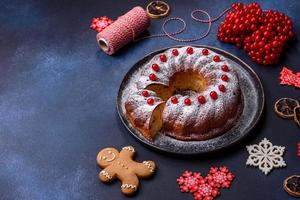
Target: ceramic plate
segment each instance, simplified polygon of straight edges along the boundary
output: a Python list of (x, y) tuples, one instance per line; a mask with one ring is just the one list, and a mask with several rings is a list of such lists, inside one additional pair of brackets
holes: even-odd
[(234, 67), (239, 76), (241, 90), (243, 95), (244, 107), (241, 115), (237, 120), (234, 126), (229, 130), (220, 136), (204, 141), (180, 141), (160, 133), (155, 137), (154, 141), (147, 141), (140, 132), (131, 126), (130, 122), (127, 119), (125, 114), (126, 112), (123, 103), (126, 90), (131, 84), (136, 84), (131, 81), (133, 76), (137, 74), (144, 63), (148, 62), (153, 56), (162, 52), (170, 48), (178, 48), (183, 46), (168, 47), (154, 52), (146, 56), (137, 62), (126, 74), (120, 86), (117, 98), (117, 109), (120, 117), (123, 123), (131, 135), (132, 135), (141, 142), (150, 147), (158, 150), (170, 153), (187, 155), (208, 153), (214, 151), (227, 147), (237, 142), (247, 135), (254, 127), (257, 123), (262, 113), (264, 105), (264, 94), (262, 85), (257, 75), (248, 65), (238, 58), (231, 54), (223, 50), (213, 47), (201, 45), (191, 45), (197, 47), (208, 48), (229, 59), (228, 61), (230, 65)]

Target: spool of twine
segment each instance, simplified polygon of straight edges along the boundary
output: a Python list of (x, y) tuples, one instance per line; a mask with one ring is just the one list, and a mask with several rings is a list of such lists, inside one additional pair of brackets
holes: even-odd
[[(200, 9), (193, 10), (191, 13), (191, 18), (196, 22), (208, 24), (207, 30), (203, 34), (193, 38), (179, 38), (175, 36), (180, 34), (186, 30), (186, 24), (185, 20), (179, 17), (172, 17), (165, 20), (162, 26), (162, 33), (152, 35), (138, 38), (136, 38), (150, 26), (150, 19), (146, 11), (141, 7), (137, 6), (119, 18), (101, 32), (97, 34), (96, 38), (99, 45), (102, 50), (107, 54), (111, 55), (127, 44), (133, 41), (138, 41), (144, 39), (166, 37), (178, 42), (194, 42), (202, 39), (206, 37), (210, 33), (212, 24), (214, 22), (221, 18), (224, 14), (228, 12), (232, 8), (227, 8), (214, 18), (211, 17), (207, 11)], [(168, 32), (166, 26), (173, 21), (181, 22), (182, 26), (178, 31), (172, 32)], [(199, 13), (206, 16), (206, 19), (202, 19), (197, 16)]]
[(121, 16), (113, 23), (101, 32), (97, 34), (96, 38), (99, 45), (102, 50), (106, 53), (110, 55), (114, 54), (116, 52), (121, 48), (127, 44), (135, 40), (135, 38), (148, 28), (150, 25), (150, 19), (146, 12), (143, 8), (138, 6), (134, 8), (125, 14)]

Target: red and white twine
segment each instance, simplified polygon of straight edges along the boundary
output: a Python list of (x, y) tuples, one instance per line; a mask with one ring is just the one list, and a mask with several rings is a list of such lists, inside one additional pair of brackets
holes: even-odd
[[(110, 55), (114, 53), (122, 47), (130, 42), (145, 39), (163, 37), (167, 37), (174, 41), (181, 42), (194, 42), (200, 40), (204, 38), (210, 33), (212, 24), (214, 22), (221, 18), (221, 17), (232, 8), (227, 8), (216, 17), (212, 19), (210, 15), (207, 11), (200, 9), (193, 10), (191, 13), (191, 17), (194, 21), (202, 23), (207, 23), (208, 25), (207, 29), (205, 33), (197, 37), (185, 39), (177, 37), (176, 36), (182, 33), (186, 30), (187, 25), (185, 20), (179, 17), (172, 17), (165, 20), (162, 26), (162, 33), (152, 35), (138, 38), (137, 37), (150, 26), (150, 20), (146, 12), (142, 7), (136, 7), (131, 10), (122, 16), (120, 16), (117, 20), (102, 31), (97, 34), (97, 41), (103, 51)], [(182, 26), (178, 31), (172, 32), (167, 31), (167, 25), (173, 21), (181, 22)], [(204, 14), (208, 19), (201, 19), (195, 15), (199, 13)]]

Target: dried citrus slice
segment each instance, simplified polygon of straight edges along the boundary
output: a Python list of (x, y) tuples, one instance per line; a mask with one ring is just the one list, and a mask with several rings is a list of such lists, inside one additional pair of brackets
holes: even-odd
[(168, 4), (162, 1), (153, 1), (148, 4), (146, 9), (149, 17), (154, 18), (161, 18), (167, 16), (169, 14), (170, 8)]
[(300, 127), (300, 106), (296, 107), (294, 109), (294, 120)]
[(299, 102), (297, 100), (289, 98), (281, 98), (275, 103), (274, 108), (276, 113), (281, 117), (287, 119), (293, 119), (294, 117), (294, 108), (298, 106), (299, 106)]
[(287, 177), (284, 181), (283, 186), (285, 191), (292, 196), (296, 197), (300, 197), (300, 176), (298, 175), (294, 175)]

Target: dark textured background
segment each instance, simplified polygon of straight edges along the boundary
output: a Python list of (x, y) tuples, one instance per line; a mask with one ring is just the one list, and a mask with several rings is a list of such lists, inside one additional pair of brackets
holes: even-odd
[[(88, 0), (84, 1), (36, 0), (1, 0), (0, 5), (0, 175), (0, 199), (8, 200), (15, 199), (123, 199), (118, 182), (108, 185), (102, 184), (98, 179), (97, 175), (100, 170), (96, 165), (95, 158), (98, 151), (103, 147), (112, 146), (119, 148), (125, 145), (134, 145), (138, 152), (137, 160), (152, 159), (157, 162), (158, 170), (153, 179), (142, 181), (142, 186), (138, 194), (134, 199), (191, 199), (190, 194), (181, 194), (175, 180), (185, 169), (206, 173), (210, 166), (227, 165), (237, 177), (229, 190), (222, 190), (220, 199), (262, 199), (281, 200), (290, 198), (282, 189), (282, 182), (285, 177), (299, 172), (300, 158), (296, 157), (296, 143), (300, 141), (299, 127), (291, 121), (286, 121), (276, 116), (273, 111), (273, 105), (277, 98), (288, 96), (300, 99), (300, 91), (290, 87), (286, 87), (278, 85), (278, 77), (281, 66), (286, 65), (296, 71), (300, 71), (299, 62), (299, 42), (292, 45), (285, 55), (281, 63), (272, 67), (259, 66), (251, 61), (244, 52), (230, 45), (221, 43), (216, 39), (216, 28), (220, 22), (214, 23), (212, 33), (205, 39), (195, 43), (216, 46), (238, 56), (251, 66), (258, 73), (264, 86), (266, 98), (266, 106), (264, 114), (256, 129), (245, 140), (225, 151), (221, 151), (216, 154), (191, 158), (173, 157), (152, 151), (139, 143), (124, 128), (116, 112), (115, 100), (119, 84), (126, 73), (135, 62), (150, 52), (167, 46), (180, 44), (166, 38), (145, 40), (128, 46), (114, 56), (109, 56), (100, 51), (95, 40), (95, 32), (89, 29), (90, 19), (95, 16), (107, 15), (114, 19), (137, 5), (146, 6), (147, 1), (112, 1)], [(285, 160), (287, 164), (287, 168), (275, 170), (267, 176), (257, 169), (246, 167), (245, 164), (248, 154), (244, 145), (260, 142), (265, 136), (275, 144), (286, 146)], [(188, 32), (186, 36), (195, 36), (205, 30), (206, 25), (191, 22), (189, 15), (193, 8), (204, 8), (214, 15), (230, 5), (232, 1), (183, 1), (169, 1), (172, 8), (171, 16), (181, 16), (188, 21)], [(294, 20), (298, 39), (300, 30), (299, 17), (300, 1), (273, 0), (260, 2), (264, 9), (273, 8), (284, 12)], [(154, 20), (149, 31), (154, 34), (160, 31), (162, 20)], [(170, 28), (177, 28), (174, 23)]]

